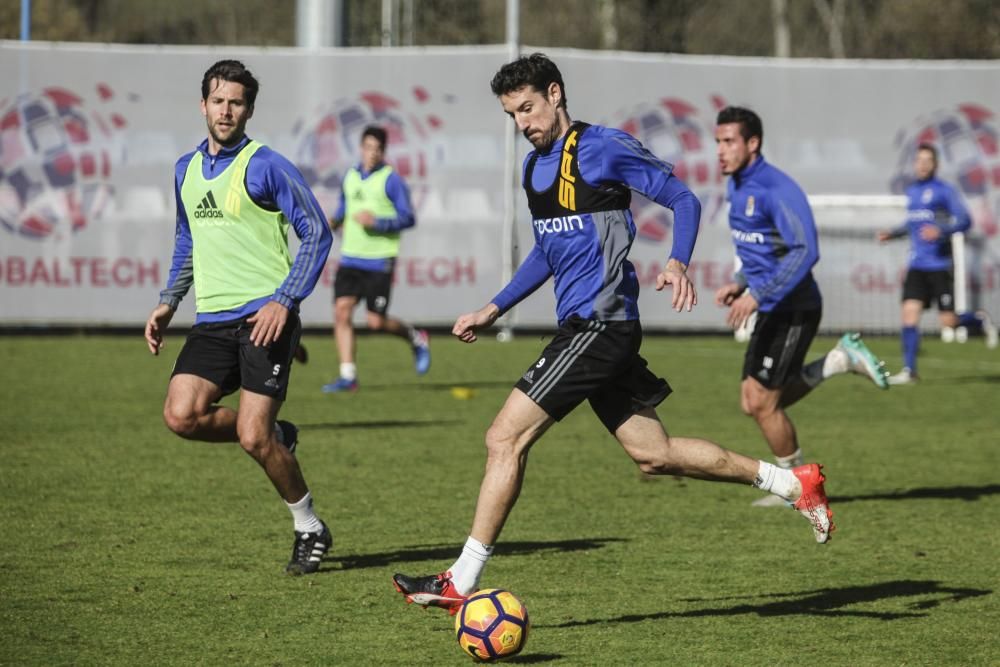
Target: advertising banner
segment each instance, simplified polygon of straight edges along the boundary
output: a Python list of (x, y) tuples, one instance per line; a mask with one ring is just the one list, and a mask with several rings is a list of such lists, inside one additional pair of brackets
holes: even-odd
[[(0, 42), (0, 325), (142, 325), (166, 282), (172, 259), (175, 224), (174, 163), (207, 136), (199, 105), (202, 74), (216, 59), (240, 58), (262, 83), (247, 133), (296, 163), (328, 215), (334, 212), (344, 171), (359, 160), (360, 131), (370, 123), (389, 129), (388, 160), (409, 184), (416, 213), (417, 227), (404, 233), (390, 311), (419, 324), (449, 326), (459, 314), (482, 306), (503, 286), (504, 141), (512, 126), (489, 89), (489, 80), (506, 58), (506, 47), (391, 49), (215, 49)], [(701, 297), (694, 313), (674, 314), (651, 286), (671, 247), (672, 215), (636, 194), (632, 205), (638, 232), (631, 255), (643, 286), (641, 308), (647, 329), (722, 330), (724, 316), (712, 303), (712, 292), (731, 276), (733, 253), (726, 220), (725, 183), (715, 160), (714, 115), (726, 103), (751, 106), (764, 118), (766, 158), (797, 180), (810, 195), (872, 196), (903, 192), (917, 144), (928, 140), (940, 148), (940, 176), (958, 187), (975, 220), (967, 243), (971, 305), (1000, 310), (1000, 176), (998, 64), (746, 59), (646, 55), (548, 49), (563, 72), (571, 117), (624, 129), (669, 163), (703, 202), (702, 227), (691, 270)], [(899, 292), (907, 252), (905, 240), (882, 248), (874, 240), (874, 230), (903, 222), (901, 208), (868, 209), (848, 201), (843, 207), (816, 206), (822, 254), (816, 273), (825, 297), (824, 329), (888, 330), (897, 327)], [(326, 272), (301, 309), (305, 326), (328, 326), (331, 320), (332, 278), (340, 248), (336, 240)], [(550, 283), (511, 313), (514, 326), (550, 326), (555, 322)], [(523, 258), (533, 244), (530, 215), (520, 191), (515, 229), (518, 252)], [(184, 300), (175, 323), (193, 322), (193, 293)], [(516, 170), (531, 145), (519, 136)]]

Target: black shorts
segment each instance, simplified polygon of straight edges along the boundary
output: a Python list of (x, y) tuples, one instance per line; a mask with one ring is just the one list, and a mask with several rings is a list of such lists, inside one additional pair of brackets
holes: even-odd
[(805, 356), (818, 329), (821, 318), (821, 310), (799, 310), (782, 312), (758, 313), (758, 317), (745, 354), (742, 378), (752, 377), (769, 389), (781, 388), (800, 374)]
[(340, 267), (337, 271), (334, 284), (334, 299), (345, 297), (355, 297), (365, 300), (368, 312), (385, 315), (388, 309), (392, 285), (393, 269), (387, 272), (371, 271), (350, 267)]
[(948, 270), (930, 271), (911, 269), (906, 273), (902, 296), (902, 300), (920, 300), (925, 308), (929, 308), (933, 301), (940, 312), (954, 312), (953, 284), (954, 285), (952, 272)]
[(220, 387), (223, 397), (241, 388), (283, 401), (286, 396), (291, 364), (301, 333), (300, 319), (295, 312), (291, 312), (278, 340), (266, 348), (256, 346), (248, 340), (253, 327), (245, 318), (226, 322), (198, 324), (193, 327), (176, 361), (172, 374), (192, 374), (210, 381)]
[(638, 321), (607, 322), (571, 317), (559, 329), (536, 362), (525, 373), (515, 386), (530, 398), (555, 420), (561, 420), (586, 398), (605, 427), (612, 433), (631, 416), (646, 407), (656, 406), (673, 391), (665, 380), (654, 375), (648, 368), (646, 360), (639, 355), (643, 329)]

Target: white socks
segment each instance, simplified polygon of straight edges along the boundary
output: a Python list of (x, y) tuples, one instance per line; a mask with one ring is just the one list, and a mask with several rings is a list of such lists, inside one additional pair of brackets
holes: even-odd
[(797, 500), (802, 492), (801, 483), (791, 470), (783, 468), (760, 460), (760, 466), (753, 484), (756, 488), (769, 492), (791, 502)]
[(340, 377), (349, 380), (355, 380), (357, 377), (357, 369), (355, 363), (340, 363)]
[(850, 370), (850, 360), (848, 355), (843, 349), (835, 348), (823, 357), (812, 362), (803, 367), (801, 374), (803, 381), (810, 387), (815, 387), (824, 380), (834, 375), (846, 373)]
[(493, 553), (494, 547), (485, 545), (470, 536), (465, 543), (461, 556), (449, 569), (452, 576), (452, 583), (460, 594), (467, 595), (477, 589), (480, 577), (487, 562)]
[(423, 342), (423, 338), (420, 331), (416, 328), (409, 324), (405, 325), (407, 336), (410, 342), (411, 346), (418, 346)]
[(322, 523), (313, 510), (311, 494), (308, 491), (304, 497), (295, 503), (286, 503), (294, 519), (294, 531), (306, 533), (317, 532), (322, 532)]
[(791, 455), (784, 457), (775, 457), (776, 463), (778, 467), (789, 470), (804, 464), (804, 458), (801, 448), (797, 448)]

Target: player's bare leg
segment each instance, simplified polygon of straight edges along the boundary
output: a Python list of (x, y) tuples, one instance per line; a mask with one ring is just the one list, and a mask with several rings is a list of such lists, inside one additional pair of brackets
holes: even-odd
[(431, 360), (429, 346), (429, 336), (426, 330), (418, 329), (407, 323), (392, 317), (369, 311), (367, 315), (367, 323), (370, 331), (384, 332), (406, 340), (410, 345), (414, 355), (416, 372), (421, 375), (425, 374), (429, 369)]
[(288, 503), (293, 503), (302, 499), (308, 491), (296, 458), (284, 447), (280, 445), (275, 435), (274, 425), (281, 402), (271, 397), (245, 390), (241, 390), (237, 424), (237, 431), (241, 447), (262, 467), (281, 497)]
[(221, 397), (220, 387), (206, 379), (190, 374), (177, 374), (170, 379), (163, 411), (164, 422), (171, 431), (186, 439), (210, 442), (237, 442), (237, 413), (233, 409), (215, 404)]
[(505, 522), (519, 495), (526, 467), (529, 449), (553, 423), (552, 418), (519, 389), (514, 389), (488, 430), (486, 436), (487, 459), (470, 535), (486, 545), (492, 545), (499, 536)]
[(553, 423), (552, 418), (522, 392), (514, 389), (486, 434), (487, 460), (470, 535), (458, 560), (446, 571), (437, 575), (415, 577), (399, 574), (394, 575), (394, 586), (408, 601), (426, 606), (431, 605), (447, 609), (454, 614), (467, 596), (476, 589), (481, 573), (493, 551), (493, 547), (520, 493), (530, 447)]
[(339, 360), (339, 369), (337, 378), (322, 387), (323, 391), (328, 393), (346, 391), (355, 391), (358, 387), (355, 357), (356, 346), (355, 335), (352, 320), (353, 312), (359, 301), (357, 296), (343, 296), (335, 299), (334, 308), (334, 334)]
[(636, 463), (642, 472), (653, 475), (677, 475), (706, 480), (753, 484), (758, 471), (760, 462), (724, 448), (712, 442), (697, 438), (669, 436), (653, 408), (646, 408), (627, 419), (614, 433), (627, 453)]
[(704, 480), (747, 483), (773, 494), (791, 505), (810, 521), (817, 542), (826, 543), (834, 529), (823, 485), (824, 479), (819, 465), (809, 464), (789, 470), (733, 452), (705, 439), (669, 436), (653, 408), (646, 408), (625, 421), (615, 432), (615, 436), (644, 473), (680, 475)]
[(291, 559), (285, 571), (295, 575), (314, 573), (318, 570), (322, 557), (332, 545), (332, 538), (326, 526), (313, 511), (312, 499), (297, 460), (277, 439), (273, 426), (282, 403), (274, 398), (245, 390), (241, 391), (237, 425), (240, 445), (263, 469), (265, 473), (289, 508), (295, 524), (295, 541), (293, 545)]
[(769, 389), (752, 377), (748, 377), (741, 383), (741, 407), (744, 413), (754, 418), (775, 457), (787, 457), (793, 455), (799, 449), (795, 428), (782, 407), (782, 389)]
[(353, 296), (337, 297), (334, 306), (335, 314), (334, 334), (340, 363), (355, 363), (355, 335), (352, 320), (353, 312), (358, 303), (359, 299)]

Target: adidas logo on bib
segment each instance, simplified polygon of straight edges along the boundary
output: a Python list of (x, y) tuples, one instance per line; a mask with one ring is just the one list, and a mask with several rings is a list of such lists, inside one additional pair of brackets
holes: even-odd
[(208, 191), (196, 208), (193, 216), (198, 219), (211, 218), (223, 218), (223, 213), (216, 203), (214, 196), (212, 191)]

